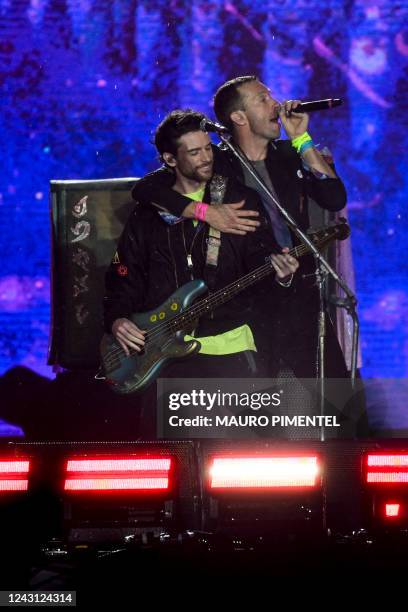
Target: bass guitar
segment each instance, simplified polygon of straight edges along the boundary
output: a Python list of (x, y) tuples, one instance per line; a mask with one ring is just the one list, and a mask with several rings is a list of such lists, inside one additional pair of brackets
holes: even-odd
[[(119, 394), (125, 394), (142, 391), (157, 378), (164, 365), (174, 359), (186, 358), (200, 351), (200, 343), (196, 339), (184, 341), (184, 337), (196, 328), (200, 317), (211, 312), (217, 307), (232, 299), (235, 295), (274, 272), (271, 262), (267, 262), (225, 287), (212, 293), (208, 293), (206, 297), (198, 301), (196, 299), (209, 291), (203, 280), (194, 280), (177, 289), (165, 302), (151, 311), (132, 314), (129, 318), (141, 329), (146, 330), (144, 347), (141, 352), (131, 349), (128, 356), (112, 334), (104, 334), (100, 347), (102, 368), (106, 382)], [(334, 240), (345, 240), (349, 235), (351, 230), (343, 217), (338, 223), (308, 235), (319, 250)], [(302, 244), (289, 250), (290, 255), (299, 258), (311, 251), (308, 246)]]

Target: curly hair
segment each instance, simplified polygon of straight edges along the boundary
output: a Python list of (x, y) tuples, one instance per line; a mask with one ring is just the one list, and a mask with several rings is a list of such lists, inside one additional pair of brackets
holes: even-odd
[(180, 137), (187, 133), (201, 130), (200, 125), (203, 119), (207, 119), (204, 114), (190, 109), (176, 109), (169, 113), (161, 122), (158, 126), (155, 132), (154, 143), (163, 161), (163, 154), (166, 152), (176, 156)]

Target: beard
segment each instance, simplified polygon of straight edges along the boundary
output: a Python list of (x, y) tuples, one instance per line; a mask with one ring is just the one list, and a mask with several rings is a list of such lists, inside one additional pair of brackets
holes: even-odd
[(210, 180), (212, 176), (213, 172), (213, 164), (209, 164), (203, 167), (184, 169), (180, 169), (181, 174), (187, 179), (192, 180), (199, 182), (206, 182)]

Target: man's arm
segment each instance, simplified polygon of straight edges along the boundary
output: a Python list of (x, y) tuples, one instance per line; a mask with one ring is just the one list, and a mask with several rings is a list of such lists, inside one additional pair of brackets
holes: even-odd
[[(132, 191), (132, 196), (135, 200), (148, 204), (152, 204), (164, 211), (168, 212), (176, 217), (182, 217), (190, 219), (194, 219), (197, 204), (179, 193), (172, 189), (174, 182), (174, 174), (164, 166), (138, 180)], [(255, 231), (259, 224), (257, 220), (258, 212), (254, 210), (243, 209), (244, 201), (217, 206), (209, 206), (206, 211), (205, 221), (219, 231), (240, 235)]]
[(307, 153), (314, 153), (320, 156), (328, 168), (330, 168), (335, 178), (329, 177), (325, 171), (323, 174), (313, 166), (309, 166), (309, 162), (307, 162), (307, 179), (306, 183), (307, 189), (307, 194), (322, 208), (334, 212), (342, 210), (347, 205), (347, 196), (345, 187), (342, 181), (335, 173), (335, 169), (333, 161), (315, 149), (308, 149), (303, 157), (305, 162)]
[(175, 180), (175, 176), (167, 167), (163, 166), (162, 167), (146, 175), (142, 178), (138, 180), (132, 190), (132, 195), (133, 199), (144, 204), (149, 204), (151, 203), (160, 209), (165, 211), (177, 217), (182, 217), (185, 209), (191, 204), (191, 200), (172, 189)]
[[(284, 141), (289, 153), (296, 156), (299, 162), (306, 166), (307, 177), (306, 186), (308, 194), (321, 208), (335, 212), (340, 210), (346, 206), (347, 198), (346, 191), (343, 183), (336, 173), (332, 160), (322, 154), (313, 146), (308, 148), (299, 156), (289, 141)], [(295, 110), (300, 101), (293, 100), (283, 103), (279, 114), (288, 136), (292, 140), (304, 133), (308, 130), (309, 118), (306, 113), (296, 113)]]
[(142, 309), (147, 280), (146, 273), (147, 268), (143, 233), (138, 222), (137, 210), (135, 210), (130, 217), (123, 231), (116, 251), (105, 276), (104, 318), (105, 332), (113, 334), (126, 353), (129, 354), (129, 349), (140, 351), (144, 344), (144, 331), (139, 329), (129, 318), (131, 314)]

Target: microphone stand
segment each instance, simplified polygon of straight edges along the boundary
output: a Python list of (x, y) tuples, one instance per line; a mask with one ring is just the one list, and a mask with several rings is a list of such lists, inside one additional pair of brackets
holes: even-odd
[[(224, 131), (216, 130), (221, 140), (246, 169), (277, 208), (299, 240), (308, 247), (315, 258), (317, 269), (317, 275), (319, 290), (320, 304), (318, 320), (318, 376), (320, 395), (320, 415), (324, 417), (325, 409), (325, 373), (324, 368), (326, 325), (326, 316), (324, 298), (324, 275), (329, 274), (344, 292), (346, 297), (342, 298), (335, 298), (333, 302), (335, 306), (344, 308), (352, 318), (353, 324), (352, 352), (351, 361), (351, 386), (354, 391), (356, 373), (359, 324), (356, 308), (357, 298), (345, 282), (330, 265), (326, 259), (318, 250), (310, 239), (300, 228), (294, 219), (279, 202), (254, 170), (246, 157), (231, 141), (231, 137), (226, 135)], [(320, 426), (320, 440), (325, 441), (324, 425)]]

